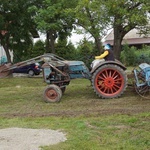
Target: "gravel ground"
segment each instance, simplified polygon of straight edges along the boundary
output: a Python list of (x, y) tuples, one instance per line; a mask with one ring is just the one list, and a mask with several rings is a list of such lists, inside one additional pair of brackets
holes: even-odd
[(40, 146), (46, 146), (56, 144), (60, 142), (63, 142), (68, 139), (66, 139), (65, 134), (59, 131), (52, 130), (40, 129), (36, 129), (18, 128), (8, 128), (4, 129), (0, 129), (0, 150), (40, 150)]

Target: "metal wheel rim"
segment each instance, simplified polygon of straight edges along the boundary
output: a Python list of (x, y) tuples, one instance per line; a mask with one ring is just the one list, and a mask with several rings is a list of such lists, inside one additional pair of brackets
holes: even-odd
[(124, 85), (124, 81), (123, 77), (117, 70), (111, 69), (104, 69), (100, 71), (97, 75), (95, 80), (95, 84), (97, 88), (97, 90), (101, 93), (105, 95), (113, 96), (117, 94), (123, 89)]
[(47, 97), (52, 100), (55, 100), (58, 96), (57, 92), (56, 91), (52, 89), (48, 89), (45, 93), (46, 97)]

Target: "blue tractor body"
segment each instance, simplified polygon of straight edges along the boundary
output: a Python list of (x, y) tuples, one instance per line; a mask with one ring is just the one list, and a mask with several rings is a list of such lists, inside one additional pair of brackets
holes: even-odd
[(42, 66), (43, 70), (43, 74), (45, 82), (49, 84), (55, 84), (53, 83), (60, 85), (58, 86), (62, 85), (62, 86), (66, 85), (66, 82), (63, 83), (62, 80), (67, 81), (67, 84), (69, 84), (69, 81), (72, 79), (79, 78), (83, 78), (90, 79), (91, 75), (89, 71), (89, 70), (84, 63), (85, 62), (79, 61), (62, 61), (62, 63), (54, 66), (52, 66), (48, 63), (46, 63)]

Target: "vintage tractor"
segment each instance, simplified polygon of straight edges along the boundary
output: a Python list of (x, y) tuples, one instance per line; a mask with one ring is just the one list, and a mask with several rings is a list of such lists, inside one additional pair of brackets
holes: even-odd
[(100, 63), (94, 68), (89, 72), (88, 68), (85, 65), (82, 61), (67, 61), (65, 60), (60, 62), (62, 62), (62, 64), (58, 64), (54, 66), (52, 66), (52, 62), (46, 62), (43, 66), (43, 74), (45, 81), (49, 84), (46, 88), (44, 93), (44, 97), (45, 101), (50, 102), (52, 102), (59, 101), (66, 88), (66, 85), (69, 85), (70, 79), (79, 78), (85, 78), (91, 80), (92, 86), (95, 92), (99, 97), (104, 98), (112, 98), (119, 97), (124, 91), (126, 87), (127, 83), (127, 79), (126, 75), (124, 71), (126, 69), (120, 62), (116, 61), (112, 61), (102, 62)]
[(138, 94), (142, 97), (148, 99), (150, 99), (150, 65), (146, 63), (143, 63), (139, 65), (138, 68), (133, 70), (135, 78), (133, 79), (135, 79), (134, 84), (135, 89)]
[(101, 98), (115, 98), (121, 96), (125, 90), (127, 85), (127, 77), (125, 72), (126, 68), (125, 66), (118, 61), (106, 61), (100, 62), (94, 67), (93, 67), (90, 72), (89, 70), (82, 61), (68, 61), (56, 55), (52, 54), (45, 54), (35, 58), (15, 64), (14, 65), (6, 64), (2, 66), (0, 66), (0, 76), (1, 78), (6, 76), (10, 74), (14, 68), (20, 67), (29, 64), (37, 62), (44, 62), (42, 66), (43, 70), (43, 75), (44, 81), (49, 85), (45, 88), (44, 93), (44, 100), (47, 102), (59, 102), (62, 96), (62, 95), (65, 91), (67, 85), (69, 85), (71, 79), (78, 78), (85, 78), (90, 80), (95, 93)]

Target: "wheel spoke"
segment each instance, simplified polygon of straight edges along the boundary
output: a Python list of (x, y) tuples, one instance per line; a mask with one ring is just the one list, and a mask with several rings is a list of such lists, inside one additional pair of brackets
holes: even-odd
[(116, 73), (116, 71), (114, 71), (112, 75), (113, 79)]
[(150, 86), (149, 88), (146, 84), (146, 86), (143, 86), (139, 87), (135, 86), (136, 92), (142, 97), (146, 99), (150, 99)]
[(120, 89), (120, 84), (114, 84), (113, 89), (115, 92), (119, 90), (117, 89)]
[(108, 92), (106, 92), (108, 88), (106, 87), (105, 87), (103, 92), (106, 93)]
[(104, 77), (100, 76), (98, 76), (98, 79), (102, 80), (106, 79)]
[(113, 77), (115, 81), (116, 78), (118, 78), (118, 75), (117, 75)]
[(109, 77), (112, 77), (112, 71), (110, 69), (109, 73)]
[(115, 79), (114, 81), (122, 81), (122, 78), (117, 78), (119, 79)]
[(108, 70), (105, 70), (106, 77), (109, 77), (108, 72)]
[(107, 78), (105, 74), (103, 72), (102, 75), (104, 78)]
[(101, 81), (97, 83), (98, 87), (105, 87), (104, 83), (105, 82)]
[(113, 87), (109, 87), (111, 88), (108, 88), (108, 94), (113, 94), (114, 92)]

